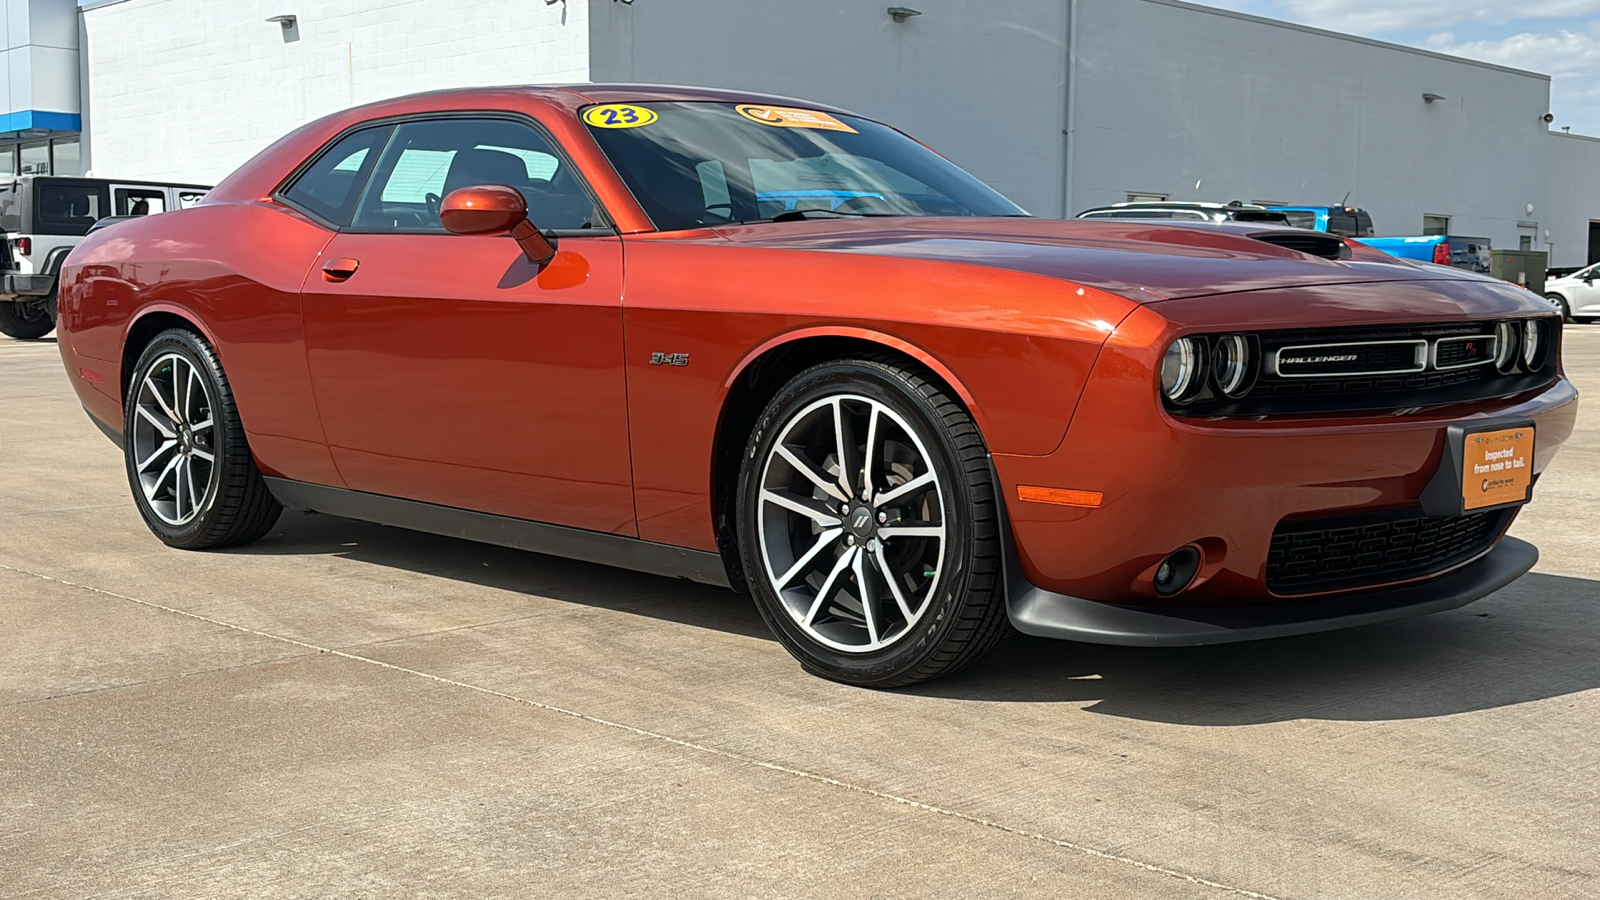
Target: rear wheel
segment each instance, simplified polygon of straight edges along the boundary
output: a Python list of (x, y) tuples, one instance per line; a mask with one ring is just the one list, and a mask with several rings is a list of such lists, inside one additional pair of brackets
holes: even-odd
[(1009, 630), (1001, 591), (998, 511), (986, 449), (973, 421), (957, 403), (922, 374), (889, 360), (863, 359), (825, 363), (800, 374), (779, 391), (759, 419), (744, 456), (739, 496), (739, 533), (743, 565), (759, 609), (782, 643), (808, 671), (844, 683), (883, 688), (907, 685), (957, 671), (983, 657)]
[(14, 338), (29, 340), (42, 338), (54, 330), (56, 317), (56, 298), (52, 295), (47, 298), (11, 301), (0, 301), (0, 332)]
[(251, 454), (226, 377), (210, 345), (191, 332), (174, 328), (158, 334), (141, 355), (126, 391), (124, 431), (125, 463), (135, 501), (149, 529), (166, 544), (185, 549), (206, 549), (249, 543), (269, 532), (282, 510), (267, 488)]

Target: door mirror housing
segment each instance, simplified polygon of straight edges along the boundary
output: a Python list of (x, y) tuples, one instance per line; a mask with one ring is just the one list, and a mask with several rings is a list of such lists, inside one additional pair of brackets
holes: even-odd
[(543, 266), (552, 260), (557, 251), (555, 240), (545, 237), (529, 219), (526, 201), (519, 191), (506, 185), (477, 185), (458, 189), (445, 196), (440, 207), (440, 220), (445, 230), (458, 235), (494, 235), (509, 234), (521, 247), (528, 259), (536, 265)]

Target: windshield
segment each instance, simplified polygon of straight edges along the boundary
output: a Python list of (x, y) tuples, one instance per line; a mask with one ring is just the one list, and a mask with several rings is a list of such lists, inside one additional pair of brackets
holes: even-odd
[(950, 162), (891, 128), (864, 119), (782, 107), (703, 102), (657, 102), (638, 104), (611, 104), (587, 108), (582, 116), (592, 135), (658, 229), (668, 231), (743, 222), (838, 216), (1023, 216), (1025, 211)]

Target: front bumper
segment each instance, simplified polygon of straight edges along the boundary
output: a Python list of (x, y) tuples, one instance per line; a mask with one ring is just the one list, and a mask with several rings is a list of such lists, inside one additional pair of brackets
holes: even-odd
[[(1372, 414), (1249, 418), (1185, 418), (1168, 415), (1158, 401), (1155, 373), (1171, 326), (1147, 307), (1132, 314), (1108, 341), (1086, 385), (1061, 447), (1046, 456), (992, 455), (1010, 526), (1021, 596), (1038, 589), (1035, 604), (1014, 598), (1011, 611), (1023, 631), (1076, 622), (1064, 632), (1078, 634), (1081, 623), (1106, 621), (1101, 605), (1183, 621), (1177, 631), (1188, 633), (1196, 623), (1257, 622), (1271, 635), (1279, 627), (1319, 630), (1307, 622), (1345, 617), (1344, 608), (1392, 617), (1414, 602), (1391, 592), (1415, 585), (1461, 584), (1462, 577), (1422, 566), (1359, 585), (1342, 579), (1268, 586), (1274, 534), (1284, 522), (1315, 524), (1360, 514), (1420, 512), (1419, 499), (1443, 462), (1450, 426), (1528, 419), (1538, 427), (1532, 471), (1542, 472), (1574, 429), (1578, 392), (1563, 376), (1539, 390), (1510, 397)], [(1189, 544), (1203, 550), (1203, 566), (1191, 587), (1170, 598), (1158, 597), (1151, 581), (1163, 558)], [(1020, 499), (1037, 488), (1068, 493), (1067, 505)], [(1476, 564), (1491, 554), (1487, 548), (1472, 561), (1453, 570), (1483, 573), (1494, 569)], [(1329, 289), (1329, 296), (1352, 305), (1360, 298)], [(1452, 589), (1451, 599), (1466, 603), (1474, 598)], [(1046, 607), (1077, 611), (1047, 616)], [(1081, 506), (1071, 496), (1094, 498)]]
[(1025, 634), (1088, 643), (1134, 646), (1196, 646), (1299, 635), (1379, 623), (1459, 608), (1501, 589), (1531, 569), (1538, 559), (1538, 549), (1526, 542), (1506, 536), (1487, 555), (1445, 574), (1422, 582), (1315, 599), (1233, 608), (1121, 606), (1080, 599), (1033, 587), (1014, 563), (1008, 567), (1008, 614), (1014, 626)]

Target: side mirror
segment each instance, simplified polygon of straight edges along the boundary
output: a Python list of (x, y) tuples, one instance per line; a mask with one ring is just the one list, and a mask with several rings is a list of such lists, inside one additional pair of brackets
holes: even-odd
[(493, 235), (508, 234), (519, 244), (530, 261), (540, 266), (550, 262), (558, 251), (555, 243), (543, 235), (528, 218), (526, 201), (518, 190), (505, 185), (478, 185), (458, 189), (445, 196), (440, 207), (441, 225), (451, 233), (462, 235)]
[(1592, 285), (1594, 281), (1595, 277), (1594, 273), (1586, 273), (1582, 279), (1586, 284)]

